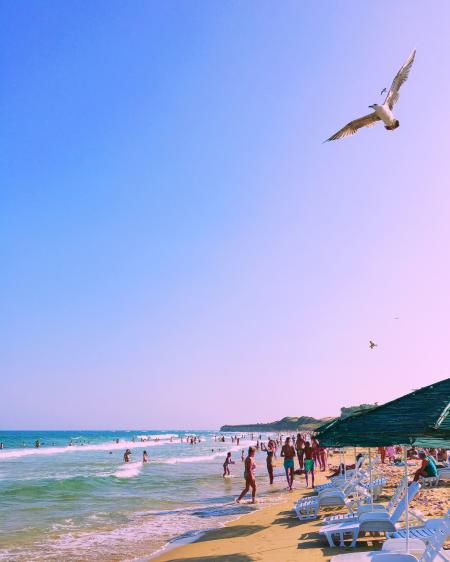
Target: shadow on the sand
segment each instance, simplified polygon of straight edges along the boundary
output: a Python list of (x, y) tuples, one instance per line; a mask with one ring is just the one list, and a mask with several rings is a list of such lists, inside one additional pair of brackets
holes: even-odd
[(192, 558), (171, 558), (169, 562), (252, 562), (254, 558), (251, 558), (245, 554), (223, 554), (219, 556), (195, 556)]
[(298, 520), (294, 511), (292, 509), (287, 511), (283, 511), (278, 513), (279, 517), (273, 520), (273, 524), (286, 527), (286, 528), (290, 528), (295, 527), (301, 524), (302, 522)]
[(216, 540), (235, 538), (249, 536), (253, 534), (263, 530), (268, 527), (261, 525), (237, 525), (233, 526), (227, 527), (209, 531), (194, 542), (204, 542)]

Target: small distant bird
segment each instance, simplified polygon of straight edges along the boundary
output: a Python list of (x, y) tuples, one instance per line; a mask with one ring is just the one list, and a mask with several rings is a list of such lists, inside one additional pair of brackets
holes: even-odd
[(380, 96), (387, 91), (387, 88), (383, 88), (383, 89), (380, 94)]
[(374, 348), (379, 345), (377, 344), (371, 340), (370, 339), (369, 344), (370, 349), (374, 349)]
[(399, 97), (399, 89), (407, 79), (415, 57), (416, 51), (415, 48), (395, 77), (383, 105), (373, 104), (368, 107), (375, 111), (367, 115), (358, 119), (351, 121), (336, 133), (329, 138), (324, 142), (340, 139), (355, 134), (361, 127), (373, 127), (377, 121), (383, 121), (386, 130), (394, 130), (399, 127), (400, 123), (394, 116), (392, 112), (393, 108)]

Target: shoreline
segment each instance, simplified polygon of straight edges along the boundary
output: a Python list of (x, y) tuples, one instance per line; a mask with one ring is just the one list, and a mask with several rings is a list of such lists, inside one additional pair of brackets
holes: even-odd
[[(294, 489), (292, 493), (285, 491), (285, 496), (269, 505), (262, 506), (249, 513), (244, 513), (216, 528), (199, 532), (199, 536), (193, 537), (180, 544), (168, 544), (159, 551), (154, 553), (148, 557), (139, 559), (132, 562), (176, 562), (180, 561), (193, 562), (227, 562), (247, 562), (261, 558), (249, 558), (247, 554), (229, 552), (221, 553), (229, 550), (225, 543), (231, 547), (240, 539), (244, 539), (252, 534), (263, 530), (261, 522), (275, 518), (294, 516), (293, 505), (298, 498), (313, 494), (313, 489), (303, 487)], [(316, 472), (316, 484), (322, 484), (326, 482), (325, 472)], [(223, 542), (219, 547), (209, 546), (209, 542)], [(241, 505), (251, 505), (249, 500)], [(301, 477), (302, 486), (304, 486), (304, 477)], [(297, 553), (296, 560), (302, 560)], [(302, 558), (306, 562), (312, 558)], [(317, 520), (305, 523), (318, 523)], [(218, 552), (211, 557), (211, 553)], [(276, 561), (278, 557), (270, 559)]]
[[(360, 539), (356, 548), (330, 548), (319, 534), (324, 514), (343, 512), (347, 511), (341, 507), (331, 511), (321, 511), (318, 518), (313, 520), (299, 521), (293, 509), (294, 503), (298, 498), (312, 494), (312, 489), (304, 487), (304, 476), (300, 481), (303, 486), (288, 494), (278, 502), (253, 511), (226, 523), (222, 526), (202, 533), (187, 543), (174, 545), (138, 562), (223, 562), (329, 562), (333, 556), (343, 552), (360, 552), (381, 549), (385, 537), (364, 537)], [(450, 485), (446, 484), (434, 489), (424, 488), (410, 506), (421, 509), (426, 518), (439, 516), (443, 516), (450, 502)], [(384, 465), (380, 468), (390, 478), (379, 501), (386, 503), (403, 475), (403, 468)], [(328, 472), (316, 473), (316, 484), (325, 483)], [(354, 455), (347, 455), (346, 462), (351, 461)]]
[[(199, 541), (207, 534), (216, 532), (224, 529), (228, 526), (244, 518), (255, 514), (267, 509), (273, 508), (285, 502), (288, 498), (280, 496), (278, 499), (270, 502), (261, 501), (262, 505), (258, 506), (258, 501), (256, 507), (249, 512), (238, 514), (228, 520), (208, 529), (200, 530), (194, 530), (189, 537), (182, 535), (176, 536), (156, 551), (148, 556), (141, 557), (137, 559), (134, 559), (130, 562), (157, 562), (163, 555), (167, 555), (173, 551), (188, 545), (194, 544)], [(245, 506), (255, 506), (249, 501), (244, 500), (240, 505)], [(270, 495), (266, 494), (262, 496), (263, 501), (269, 499)], [(274, 493), (279, 492), (280, 495), (284, 493), (285, 489), (283, 489), (271, 492)], [(301, 497), (301, 494), (297, 494), (295, 498)], [(288, 496), (292, 499), (292, 493)], [(294, 493), (301, 490), (294, 490)], [(311, 492), (310, 487), (307, 491)], [(233, 503), (232, 505), (239, 505)]]

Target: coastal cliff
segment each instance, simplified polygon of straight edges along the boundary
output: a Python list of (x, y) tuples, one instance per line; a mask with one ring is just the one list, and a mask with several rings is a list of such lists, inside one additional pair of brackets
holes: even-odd
[[(223, 425), (220, 429), (221, 432), (271, 432), (294, 431), (300, 430), (303, 431), (311, 431), (335, 418), (327, 417), (319, 419), (307, 416), (301, 416), (299, 417), (285, 417), (277, 421), (266, 423), (240, 424), (234, 425)], [(341, 417), (346, 417), (364, 410), (370, 409), (377, 406), (377, 404), (362, 404), (357, 406), (341, 407)]]
[(317, 419), (313, 417), (302, 416), (300, 417), (286, 417), (278, 421), (267, 423), (241, 424), (237, 425), (223, 425), (219, 430), (223, 432), (262, 432), (295, 431), (299, 429), (304, 430), (312, 430), (334, 418), (329, 418)]

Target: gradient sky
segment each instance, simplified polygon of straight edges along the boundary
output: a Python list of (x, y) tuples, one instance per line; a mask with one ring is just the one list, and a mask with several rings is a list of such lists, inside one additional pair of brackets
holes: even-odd
[[(214, 428), (225, 423), (269, 421), (288, 415), (336, 416), (341, 406), (387, 400), (450, 375), (450, 195), (449, 104), (450, 2), (298, 2), (118, 1), (1, 1), (1, 67), (0, 314), (1, 428)], [(401, 127), (390, 133), (380, 126), (335, 143), (321, 142), (350, 120), (368, 112), (415, 46), (417, 57), (396, 109)], [(374, 352), (368, 349), (369, 338), (380, 344)]]

